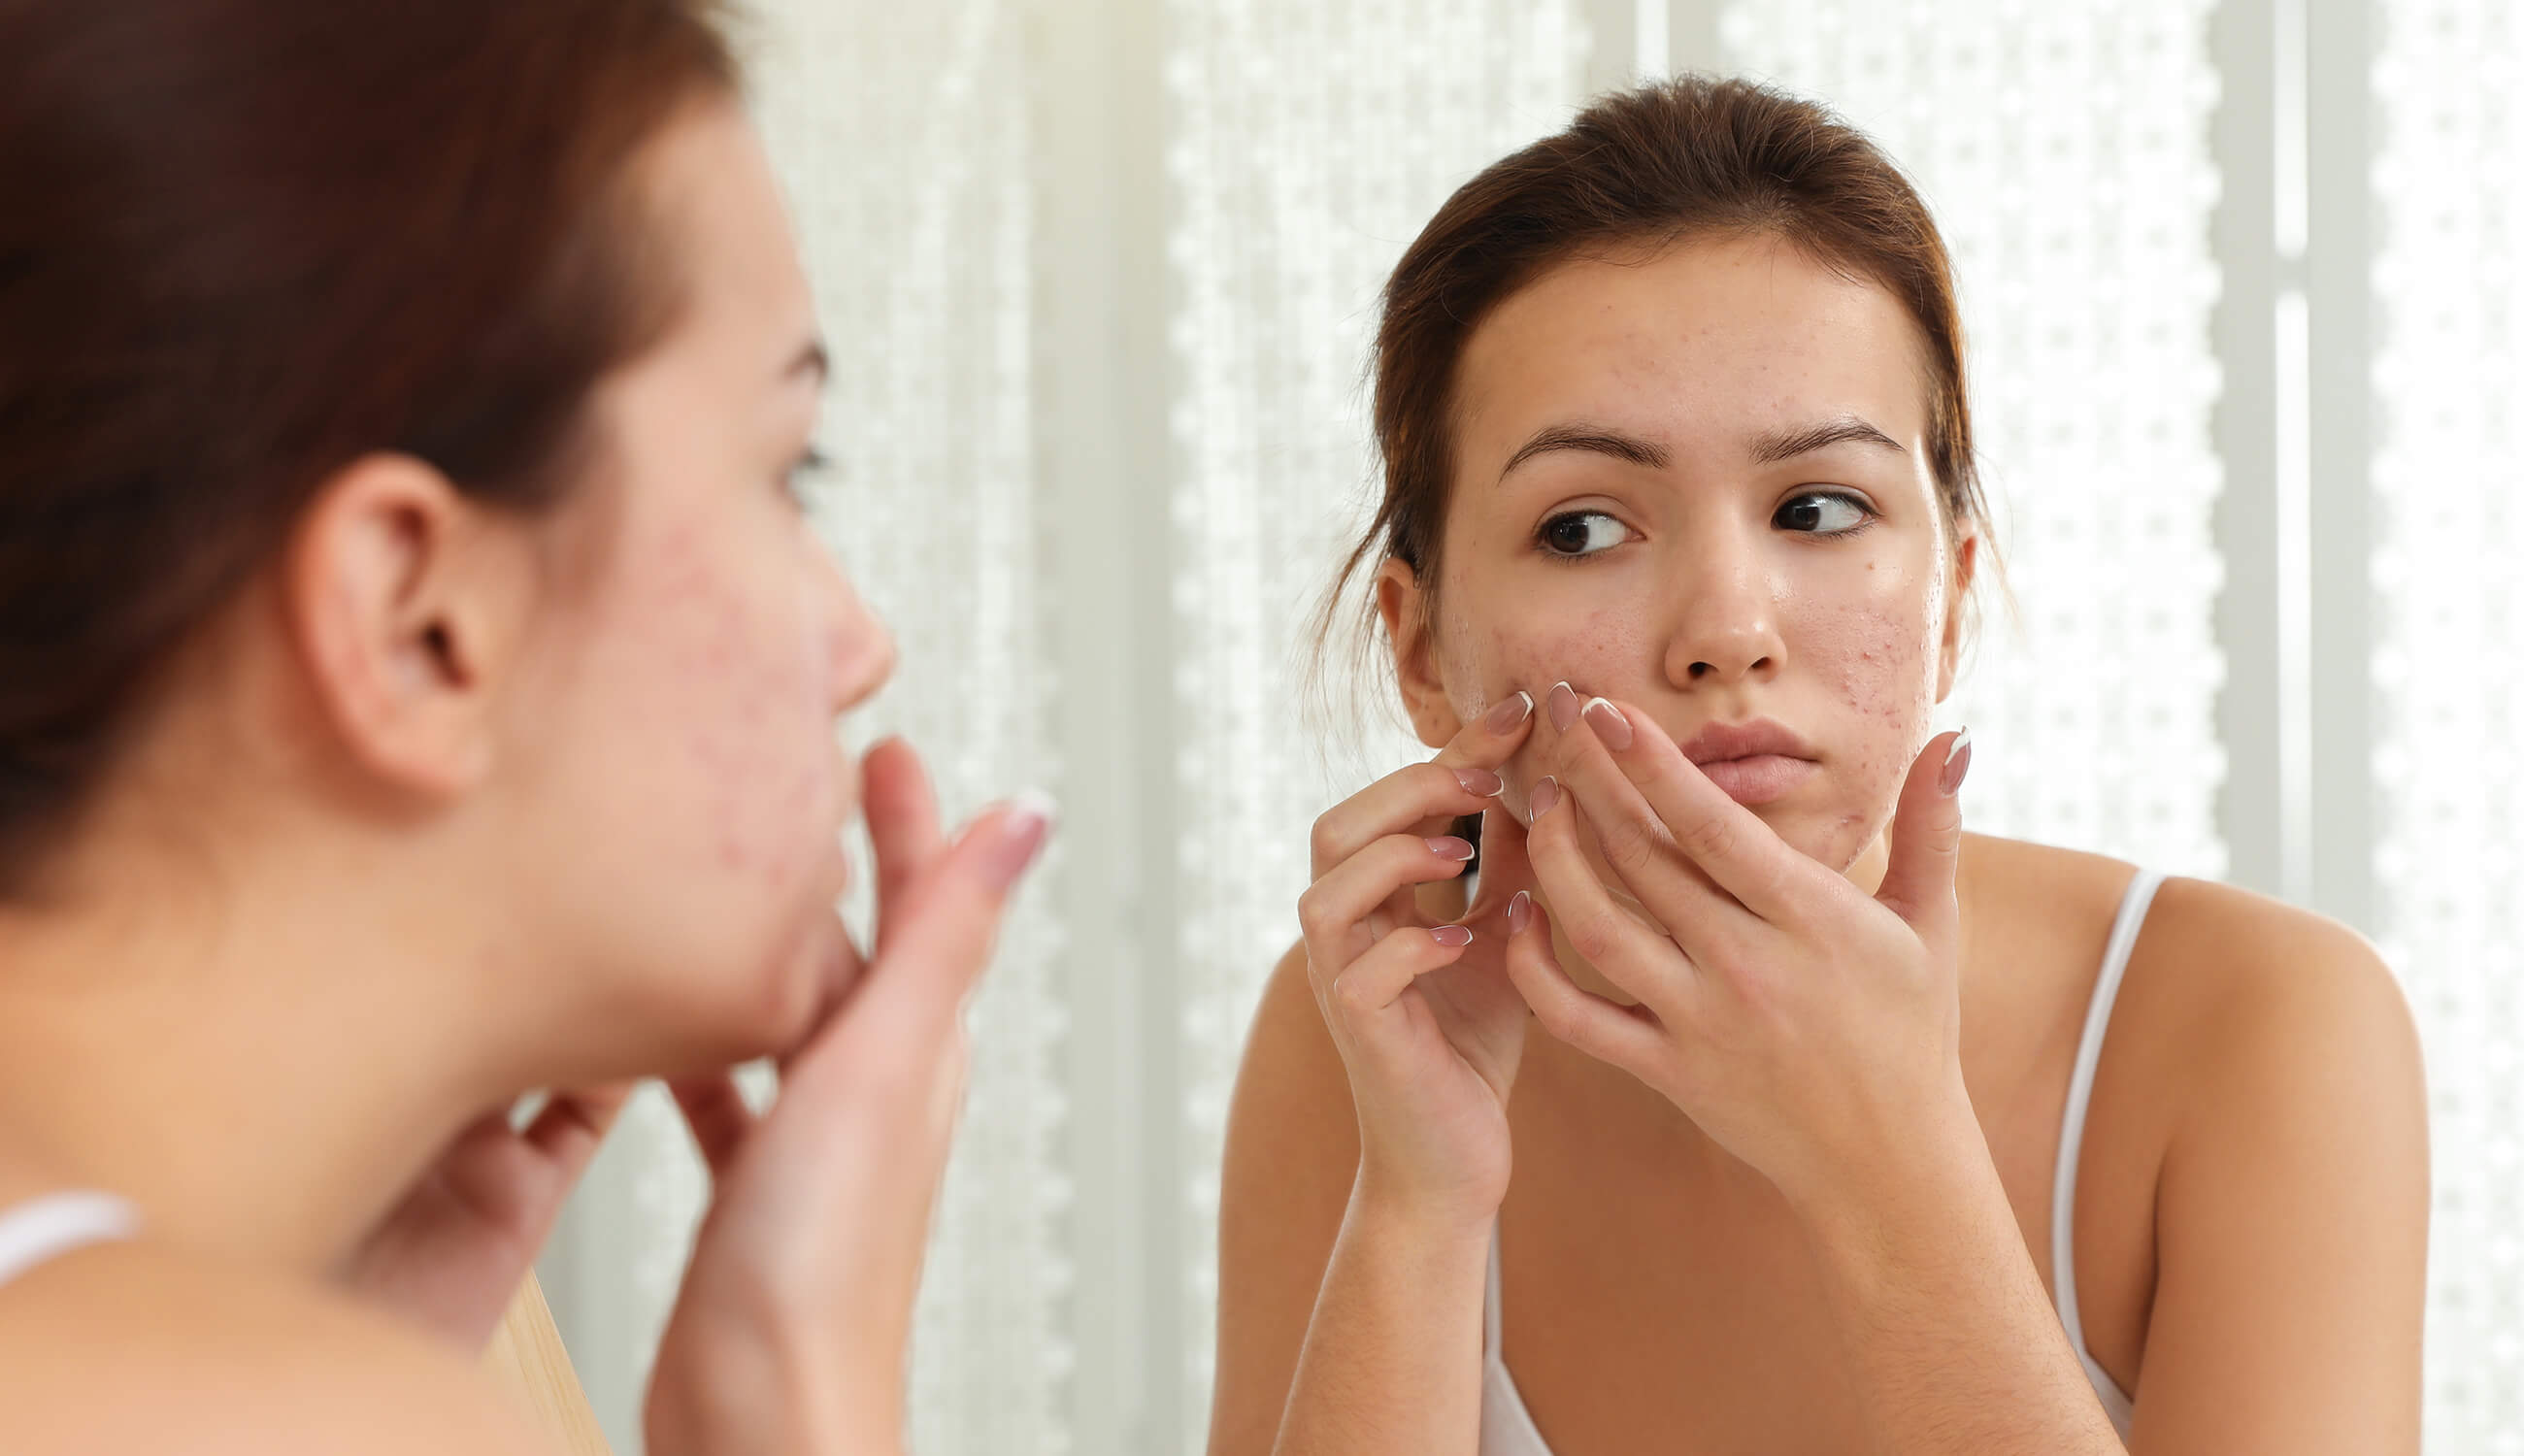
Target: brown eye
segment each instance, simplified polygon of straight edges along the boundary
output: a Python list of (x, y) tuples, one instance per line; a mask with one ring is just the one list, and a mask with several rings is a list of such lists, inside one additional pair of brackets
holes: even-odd
[(1869, 512), (1860, 504), (1847, 496), (1825, 493), (1813, 493), (1797, 497), (1782, 505), (1774, 514), (1772, 523), (1776, 528), (1793, 532), (1822, 535), (1839, 535), (1858, 528), (1870, 518)]
[(1537, 536), (1544, 549), (1554, 555), (1572, 558), (1592, 556), (1619, 544), (1626, 537), (1626, 530), (1618, 519), (1600, 511), (1574, 511), (1553, 517), (1544, 523)]

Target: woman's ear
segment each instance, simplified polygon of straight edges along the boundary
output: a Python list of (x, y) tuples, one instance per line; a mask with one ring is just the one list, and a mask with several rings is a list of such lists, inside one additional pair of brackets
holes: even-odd
[(532, 554), (520, 523), (471, 504), (439, 470), (411, 457), (376, 453), (346, 466), (321, 487), (294, 532), (281, 565), (280, 591), (290, 641), (322, 719), (345, 756), (390, 790), (432, 800), (456, 796), (487, 775), (495, 740), (494, 690), (521, 645), (532, 593)]
[(1387, 558), (1379, 569), (1376, 586), (1378, 609), (1385, 627), (1404, 706), (1416, 735), (1431, 749), (1442, 748), (1459, 734), (1463, 726), (1447, 696), (1437, 669), (1435, 646), (1427, 608), (1429, 599), (1412, 567), (1398, 559)]
[(1949, 697), (1955, 687), (1969, 613), (1966, 609), (1975, 576), (1979, 536), (1975, 533), (1965, 537), (1959, 542), (1953, 557), (1943, 632), (1939, 648), (1940, 669), (1936, 698), (1941, 704)]

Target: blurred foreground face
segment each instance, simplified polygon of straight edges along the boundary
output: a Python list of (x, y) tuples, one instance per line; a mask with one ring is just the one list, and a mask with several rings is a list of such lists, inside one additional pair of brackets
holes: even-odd
[(810, 296), (771, 170), (754, 131), (733, 104), (694, 107), (655, 141), (644, 161), (658, 225), (684, 288), (685, 310), (661, 344), (601, 385), (593, 403), (605, 456), (559, 528), (584, 539), (587, 581), (553, 595), (513, 723), (519, 913), (538, 925), (553, 958), (611, 978), (609, 994), (669, 1061), (721, 1063), (785, 1044), (803, 1030), (836, 967), (842, 933), (833, 908), (849, 871), (837, 836), (856, 807), (856, 777), (836, 740), (836, 716), (874, 694), (892, 670), (893, 641), (856, 596), (800, 509), (792, 478), (809, 450), (824, 374)]

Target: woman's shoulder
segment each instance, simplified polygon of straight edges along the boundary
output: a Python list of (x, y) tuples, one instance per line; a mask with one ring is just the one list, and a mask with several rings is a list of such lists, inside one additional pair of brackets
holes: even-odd
[(174, 1449), (258, 1456), (353, 1450), (392, 1455), (460, 1451), (523, 1456), (543, 1448), (470, 1362), (420, 1333), (321, 1288), (140, 1238), (85, 1247), (29, 1270), (0, 1288), (0, 1449), (21, 1456), (91, 1451)]
[[(2193, 1094), (2244, 1082), (2269, 1086), (2353, 1077), (2391, 1083), (2412, 1080), (2417, 1066), (2416, 1031), (2397, 977), (2363, 936), (2337, 920), (2239, 887), (2174, 875), (2158, 886), (2132, 947), (2108, 1045), (2123, 1060), (2134, 1043), (2154, 1049), (2145, 1058)], [(2140, 869), (2107, 856), (2022, 842), (1974, 837), (1966, 853), (1985, 894), (2011, 901), (2096, 950)]]
[(2146, 978), (2179, 1014), (2200, 1080), (2222, 1087), (2356, 1083), (2421, 1099), (2417, 1031), (2399, 980), (2372, 945), (2355, 930), (2332, 918), (2234, 886), (2176, 877), (2160, 888), (2130, 973), (2137, 978), (2143, 954)]
[[(2226, 1043), (2287, 1025), (2298, 1017), (2338, 1017), (2353, 1022), (2409, 1022), (2400, 984), (2366, 937), (2331, 918), (2233, 885), (2167, 875), (2157, 889), (2129, 954), (2128, 991), (2170, 992), (2200, 1035)], [(1966, 843), (1966, 868), (1985, 899), (2017, 907), (2029, 918), (2081, 936), (2117, 916), (2141, 867), (2104, 854), (1972, 834)]]

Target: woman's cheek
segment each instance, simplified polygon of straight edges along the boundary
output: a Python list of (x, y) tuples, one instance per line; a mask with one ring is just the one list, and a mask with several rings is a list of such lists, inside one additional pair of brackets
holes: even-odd
[(1854, 862), (1888, 824), (1919, 745), (1925, 740), (1935, 704), (1935, 631), (1913, 610), (1908, 616), (1867, 607), (1823, 614), (1814, 625), (1812, 657), (1821, 683), (1828, 687), (1837, 723), (1813, 725), (1821, 741), (1837, 751), (1833, 812), (1807, 852), (1841, 869)]

